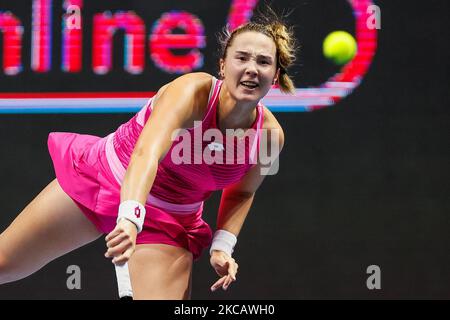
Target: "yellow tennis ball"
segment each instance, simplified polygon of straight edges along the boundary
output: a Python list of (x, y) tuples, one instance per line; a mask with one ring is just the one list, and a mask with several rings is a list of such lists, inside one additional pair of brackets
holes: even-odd
[(355, 39), (352, 35), (345, 31), (334, 31), (329, 34), (325, 39), (323, 43), (323, 53), (325, 57), (331, 60), (338, 65), (342, 65), (350, 61), (355, 55), (357, 51), (357, 44)]

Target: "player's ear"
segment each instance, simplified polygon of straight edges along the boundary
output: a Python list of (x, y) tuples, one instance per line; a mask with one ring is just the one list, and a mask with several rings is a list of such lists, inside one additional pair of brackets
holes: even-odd
[(219, 75), (221, 79), (223, 79), (225, 74), (224, 75), (225, 62), (223, 58), (222, 57), (219, 61)]
[(278, 68), (274, 77), (273, 82), (273, 84), (274, 86), (277, 82), (279, 78), (280, 74), (280, 68)]

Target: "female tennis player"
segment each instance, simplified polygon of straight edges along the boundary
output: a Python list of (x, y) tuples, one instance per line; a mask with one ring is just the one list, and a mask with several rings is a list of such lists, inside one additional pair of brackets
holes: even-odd
[[(220, 278), (211, 287), (212, 292), (219, 288), (227, 289), (236, 278), (238, 266), (232, 255), (239, 234), (253, 201), (256, 191), (264, 179), (262, 164), (257, 152), (262, 148), (270, 149), (270, 145), (283, 146), (284, 138), (282, 128), (273, 115), (260, 101), (276, 83), (283, 92), (292, 93), (295, 87), (286, 70), (295, 60), (293, 31), (277, 17), (272, 15), (260, 15), (257, 19), (237, 28), (223, 40), (219, 79), (207, 73), (186, 74), (163, 86), (133, 118), (106, 137), (68, 133), (54, 132), (49, 135), (48, 146), (57, 176), (18, 216), (0, 236), (0, 283), (16, 281), (35, 272), (54, 259), (106, 234), (106, 255), (117, 266), (128, 265), (134, 299), (190, 299), (192, 265), (204, 249), (210, 246), (210, 263)], [(216, 190), (223, 190), (217, 218), (217, 229), (213, 236), (211, 229), (202, 219), (203, 202)], [(243, 129), (250, 142), (243, 145), (230, 143), (243, 138), (235, 134), (229, 139), (229, 129)], [(197, 130), (204, 133), (213, 130), (217, 140), (197, 138)], [(266, 145), (261, 137), (264, 130), (268, 133)], [(217, 138), (218, 131), (226, 138)]]

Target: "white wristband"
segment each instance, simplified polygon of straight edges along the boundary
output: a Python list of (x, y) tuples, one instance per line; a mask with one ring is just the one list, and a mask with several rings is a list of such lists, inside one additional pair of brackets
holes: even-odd
[(226, 253), (231, 257), (232, 254), (237, 241), (237, 237), (232, 233), (225, 230), (217, 230), (214, 235), (212, 242), (212, 244), (210, 250), (210, 254), (211, 256), (213, 250), (218, 250), (222, 251)]
[(126, 200), (120, 204), (119, 209), (118, 217), (116, 222), (117, 224), (122, 217), (132, 222), (136, 225), (138, 233), (142, 231), (146, 212), (145, 207), (140, 203), (136, 201), (132, 200)]

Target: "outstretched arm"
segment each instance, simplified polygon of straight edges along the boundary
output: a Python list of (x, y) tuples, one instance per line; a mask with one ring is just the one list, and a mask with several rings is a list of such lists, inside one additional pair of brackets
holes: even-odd
[[(228, 187), (223, 190), (217, 220), (217, 230), (219, 230), (235, 240), (239, 234), (253, 202), (256, 191), (264, 180), (266, 169), (259, 161), (240, 181)], [(214, 241), (213, 243), (210, 262), (213, 267), (221, 278), (211, 287), (212, 292), (221, 286), (225, 291), (231, 283), (236, 280), (236, 276), (238, 265), (234, 259), (227, 253), (221, 250), (214, 250)], [(274, 129), (275, 134), (269, 133), (269, 137), (267, 146), (269, 149), (274, 142), (279, 146), (277, 151), (276, 158), (278, 157), (284, 144), (284, 135), (280, 126)]]
[[(199, 101), (209, 89), (204, 87), (212, 77), (204, 73), (198, 73), (181, 76), (160, 90), (153, 104), (152, 112), (141, 133), (133, 151), (121, 188), (121, 204), (128, 200), (132, 200), (133, 207), (138, 206), (143, 208), (156, 176), (158, 164), (165, 156), (173, 142), (172, 135), (175, 130), (189, 126), (198, 116), (198, 107)], [(129, 259), (134, 251), (137, 233), (137, 227), (127, 219), (121, 219), (115, 228), (106, 238), (108, 250), (104, 256), (114, 258), (112, 263), (123, 264)]]

